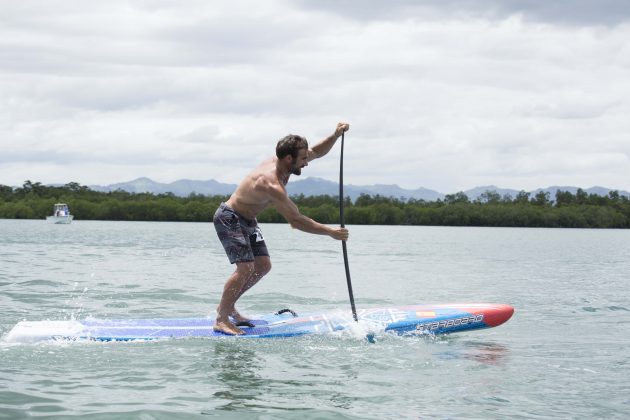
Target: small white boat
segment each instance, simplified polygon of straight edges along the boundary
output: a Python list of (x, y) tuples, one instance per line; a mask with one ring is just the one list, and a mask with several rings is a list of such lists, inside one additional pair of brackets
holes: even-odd
[(71, 215), (67, 204), (63, 203), (59, 203), (54, 205), (54, 211), (52, 216), (47, 216), (46, 220), (50, 223), (59, 224), (70, 224), (73, 219), (73, 215)]

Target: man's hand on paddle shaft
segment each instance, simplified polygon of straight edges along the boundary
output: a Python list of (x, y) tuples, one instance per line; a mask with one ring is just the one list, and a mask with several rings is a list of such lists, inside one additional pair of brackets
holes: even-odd
[(344, 122), (339, 122), (337, 125), (335, 132), (335, 136), (338, 137), (339, 137), (345, 132), (349, 130), (349, 124)]
[(342, 240), (346, 241), (349, 237), (349, 233), (348, 229), (339, 227), (340, 228), (331, 228), (333, 229), (331, 233), (330, 234), (331, 237), (337, 240)]

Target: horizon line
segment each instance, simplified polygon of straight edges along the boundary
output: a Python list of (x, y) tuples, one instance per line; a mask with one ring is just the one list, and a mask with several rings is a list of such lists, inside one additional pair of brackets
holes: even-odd
[[(485, 188), (489, 188), (485, 191), (508, 190), (518, 192), (531, 192), (543, 190), (569, 188), (588, 190), (598, 188), (630, 194), (628, 190), (607, 187), (599, 185), (595, 185), (588, 187), (583, 187), (572, 185), (550, 185), (546, 187), (540, 187), (530, 190), (512, 188), (493, 185), (481, 185), (466, 189), (461, 189), (452, 193), (444, 193), (438, 190), (421, 186), (416, 188), (408, 188), (402, 187), (397, 184), (382, 184), (378, 183), (372, 184), (356, 184), (346, 183), (345, 186), (362, 187), (385, 186), (392, 187), (411, 192), (422, 190), (438, 193), (444, 195), (456, 194), (460, 192), (465, 192)], [(64, 186), (73, 183), (88, 187), (99, 187), (104, 188), (119, 184), (128, 184), (140, 180), (147, 180), (157, 184), (170, 185), (181, 181), (202, 182), (215, 182), (219, 184), (234, 186), (239, 184), (219, 181), (213, 178), (203, 180), (203, 179), (182, 178), (169, 182), (156, 181), (146, 176), (141, 176), (134, 179), (127, 181), (116, 182), (107, 184), (84, 184), (74, 181), (63, 183), (44, 183), (37, 181), (25, 180), (24, 183), (29, 182), (34, 184), (39, 183), (48, 186)], [(295, 178), (288, 183), (303, 182), (310, 180), (320, 180), (339, 185), (338, 181), (334, 181), (320, 177), (309, 176), (301, 179)], [(0, 183), (0, 185), (5, 185), (14, 188), (19, 188), (25, 185), (15, 186)]]

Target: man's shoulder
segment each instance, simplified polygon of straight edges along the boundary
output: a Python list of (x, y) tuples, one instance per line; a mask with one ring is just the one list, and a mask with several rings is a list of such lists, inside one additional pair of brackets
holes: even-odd
[(274, 171), (261, 171), (260, 173), (256, 174), (254, 182), (254, 188), (261, 191), (286, 191), (285, 187), (280, 181)]
[(250, 174), (249, 183), (251, 189), (259, 194), (263, 194), (273, 199), (274, 198), (278, 199), (283, 195), (288, 195), (284, 183), (279, 178), (276, 169), (277, 158), (273, 157), (263, 162)]

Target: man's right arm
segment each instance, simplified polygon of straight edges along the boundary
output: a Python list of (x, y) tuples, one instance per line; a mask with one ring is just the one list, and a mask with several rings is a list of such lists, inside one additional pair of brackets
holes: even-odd
[(292, 227), (308, 233), (326, 235), (338, 240), (348, 240), (348, 230), (344, 228), (335, 228), (321, 224), (306, 216), (302, 215), (296, 205), (289, 198), (286, 191), (274, 186), (269, 186), (269, 192), (276, 209), (289, 223)]
[(321, 157), (327, 154), (331, 149), (335, 143), (338, 138), (345, 132), (349, 130), (349, 124), (344, 122), (338, 123), (334, 133), (329, 136), (314, 146), (309, 150), (308, 157), (309, 162), (313, 160)]

